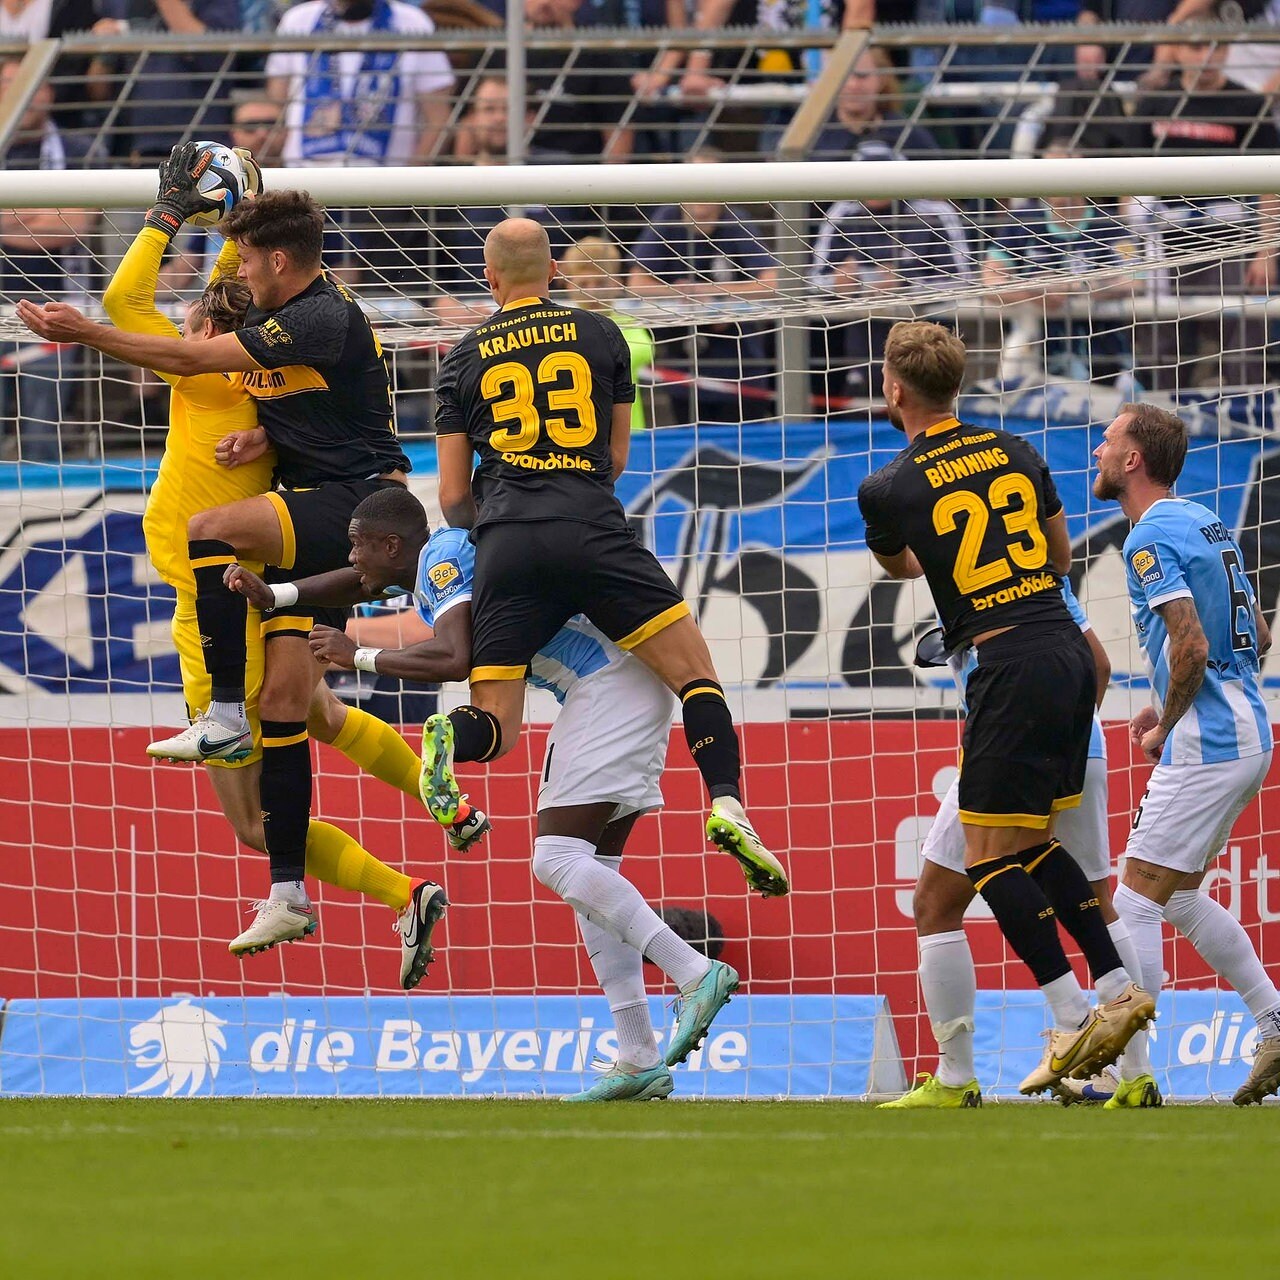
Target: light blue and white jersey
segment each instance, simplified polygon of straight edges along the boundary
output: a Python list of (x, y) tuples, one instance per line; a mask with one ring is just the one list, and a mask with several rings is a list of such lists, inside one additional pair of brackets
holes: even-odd
[[(961, 652), (950, 657), (948, 662), (960, 699), (962, 712), (967, 714), (966, 695), (967, 681), (970, 674), (977, 666), (977, 650), (971, 646)], [(1082, 633), (1091, 630), (1091, 625), (1071, 586), (1069, 579), (1064, 577), (1062, 581), (1062, 594), (1068, 610)], [(1088, 758), (1105, 760), (1106, 756), (1104, 736), (1100, 719), (1096, 711), (1093, 719)]]
[[(465, 530), (446, 527), (436, 531), (421, 552), (413, 595), (418, 615), (433, 628), (438, 619), (457, 605), (471, 602), (473, 592), (475, 549)], [(574, 683), (608, 667), (626, 655), (580, 615), (570, 620), (532, 659), (527, 679), (530, 684), (550, 691), (562, 705)]]
[(1171, 497), (1154, 503), (1131, 529), (1123, 549), (1131, 607), (1158, 706), (1162, 706), (1169, 686), (1169, 637), (1159, 607), (1181, 598), (1192, 599), (1210, 649), (1203, 683), (1193, 703), (1169, 735), (1161, 757), (1161, 764), (1217, 763), (1250, 757), (1272, 749), (1271, 725), (1260, 689), (1254, 592), (1247, 576), (1240, 548), (1216, 513), (1200, 503)]

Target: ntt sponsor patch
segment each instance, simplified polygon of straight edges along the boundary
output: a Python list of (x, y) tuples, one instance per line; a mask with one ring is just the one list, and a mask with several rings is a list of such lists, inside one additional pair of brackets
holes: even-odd
[(1164, 574), (1158, 552), (1154, 544), (1149, 544), (1134, 551), (1130, 557), (1130, 565), (1140, 584), (1145, 587), (1163, 580)]

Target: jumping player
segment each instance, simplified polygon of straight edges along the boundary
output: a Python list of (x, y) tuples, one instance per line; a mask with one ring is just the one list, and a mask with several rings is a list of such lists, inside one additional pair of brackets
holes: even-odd
[[(472, 704), (428, 721), (424, 734), (424, 799), (439, 822), (453, 822), (459, 793), (452, 771), (455, 762), (495, 760), (516, 743), (523, 718), (525, 671), (531, 659), (571, 617), (582, 612), (606, 637), (649, 667), (680, 699), (687, 742), (711, 797), (708, 837), (738, 861), (750, 886), (768, 897), (790, 891), (785, 871), (748, 822), (741, 800), (739, 741), (706, 644), (682, 597), (651, 552), (639, 543), (612, 488), (627, 459), (634, 394), (628, 347), (616, 324), (603, 314), (548, 301), (555, 270), (545, 229), (529, 219), (507, 219), (490, 232), (485, 244), (485, 278), (500, 310), (465, 334), (442, 363), (436, 390), (441, 510), (450, 526), (470, 529), (476, 548)], [(478, 512), (472, 490), (472, 463), (477, 453), (485, 501)]]

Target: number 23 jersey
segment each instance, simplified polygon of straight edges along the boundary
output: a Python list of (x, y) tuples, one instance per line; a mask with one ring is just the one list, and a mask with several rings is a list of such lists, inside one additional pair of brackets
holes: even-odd
[(483, 497), (476, 528), (495, 522), (564, 519), (612, 527), (625, 523), (625, 515), (613, 492), (611, 443), (613, 407), (635, 402), (628, 347), (618, 326), (605, 315), (530, 297), (512, 302), (466, 333), (441, 364), (437, 387), (437, 435), (466, 434), (480, 459), (478, 473)]
[(1004, 431), (968, 426), (950, 418), (926, 430), (887, 465), (864, 479), (857, 497), (866, 525), (866, 543), (870, 551), (890, 557), (910, 547), (923, 567), (943, 627), (945, 647), (952, 652), (985, 631), (1029, 623), (1068, 623), (1071, 619), (1062, 597), (1060, 578), (1050, 564), (1044, 523), (1063, 509), (1046, 462), (1028, 442)]

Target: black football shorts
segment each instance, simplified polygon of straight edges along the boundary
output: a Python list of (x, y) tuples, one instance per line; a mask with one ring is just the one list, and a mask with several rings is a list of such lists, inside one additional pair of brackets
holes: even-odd
[(1054, 812), (1077, 806), (1083, 791), (1096, 697), (1096, 670), (1091, 650), (1076, 624), (1023, 624), (978, 646), (978, 664), (969, 676), (966, 689), (967, 709), (959, 784), (959, 806), (962, 822), (983, 826), (1045, 828)]
[(690, 612), (686, 603), (658, 561), (627, 525), (609, 528), (568, 520), (488, 523), (476, 531), (475, 583), (472, 604), (472, 681), (488, 679), (523, 679), (531, 659), (569, 619), (580, 613), (623, 649), (631, 649)]
[[(376, 479), (327, 482), (313, 488), (279, 489), (266, 494), (278, 513), (282, 532), (283, 552), (280, 566), (268, 566), (263, 577), (269, 583), (289, 582), (348, 567), (351, 548), (348, 531), (352, 513), (365, 497), (398, 481)], [(295, 605), (262, 612), (262, 634), (265, 640), (282, 635), (307, 636), (315, 623), (344, 629), (351, 610)]]

